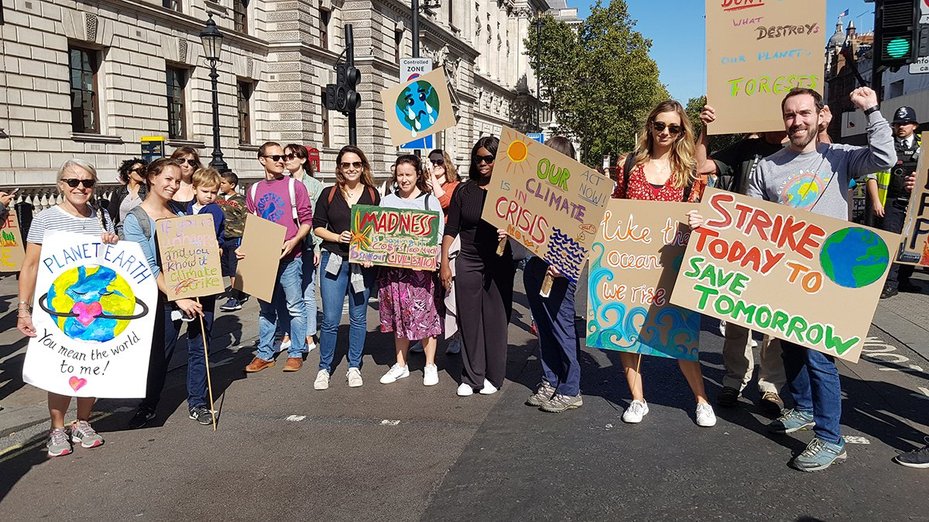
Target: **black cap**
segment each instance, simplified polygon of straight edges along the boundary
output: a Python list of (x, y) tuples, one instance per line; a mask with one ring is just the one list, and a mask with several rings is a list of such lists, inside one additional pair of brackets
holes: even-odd
[(895, 124), (919, 123), (917, 119), (915, 111), (912, 107), (906, 106), (902, 106), (896, 110), (892, 123)]

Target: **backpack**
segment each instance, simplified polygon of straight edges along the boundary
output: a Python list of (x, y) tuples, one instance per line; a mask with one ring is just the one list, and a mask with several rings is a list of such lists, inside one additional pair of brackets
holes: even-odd
[[(633, 153), (628, 153), (623, 166), (624, 183), (624, 187), (627, 191), (632, 168), (634, 168), (634, 164), (635, 158)], [(690, 197), (695, 179), (692, 180), (685, 186), (682, 201), (687, 203)]]
[[(292, 218), (294, 222), (299, 224), (298, 214), (296, 205), (295, 190), (295, 186), (296, 180), (292, 177), (288, 177), (288, 190), (292, 212)], [(257, 190), (257, 182), (251, 185), (250, 190), (252, 200), (255, 202)]]
[[(152, 236), (152, 230), (149, 216), (141, 206), (136, 206), (130, 210), (129, 215), (135, 216), (141, 228), (146, 240), (150, 240)], [(125, 240), (124, 228), (121, 228), (119, 232), (119, 237), (121, 240)]]

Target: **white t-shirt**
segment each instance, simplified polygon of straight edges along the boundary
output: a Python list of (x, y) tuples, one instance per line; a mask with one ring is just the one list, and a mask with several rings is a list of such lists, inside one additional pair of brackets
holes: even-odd
[[(71, 215), (56, 205), (36, 214), (30, 226), (26, 242), (42, 245), (46, 231), (59, 231), (99, 236), (103, 233), (100, 218), (96, 211), (92, 217), (86, 218)], [(102, 210), (106, 224), (107, 232), (113, 232), (113, 224), (106, 211)]]

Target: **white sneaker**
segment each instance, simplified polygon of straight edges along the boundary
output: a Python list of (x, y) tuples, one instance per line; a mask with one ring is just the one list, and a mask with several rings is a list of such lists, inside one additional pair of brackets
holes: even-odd
[(449, 340), (446, 351), (446, 354), (452, 355), (455, 354), (459, 354), (461, 351), (461, 341), (459, 336), (456, 336)]
[(647, 404), (644, 400), (633, 400), (630, 405), (625, 411), (622, 416), (622, 420), (627, 423), (640, 423), (645, 415), (647, 415), (649, 411)]
[(390, 384), (396, 382), (397, 380), (409, 377), (410, 373), (407, 365), (394, 364), (380, 379), (380, 384)]
[(427, 365), (424, 368), (423, 384), (426, 386), (433, 386), (438, 384), (439, 380), (437, 368), (435, 364)]
[(417, 341), (417, 342), (410, 346), (409, 351), (413, 353), (423, 353), (424, 349), (423, 345), (421, 341)]
[(460, 397), (465, 397), (473, 395), (474, 391), (472, 387), (462, 382), (457, 389), (457, 395)]
[(362, 387), (363, 383), (362, 377), (359, 368), (352, 367), (348, 369), (346, 376), (348, 381), (348, 386), (353, 388), (356, 387)]
[(701, 427), (711, 427), (716, 425), (717, 419), (711, 405), (707, 403), (698, 403), (696, 409), (696, 424)]
[(308, 353), (316, 349), (318, 347), (317, 346), (315, 342), (312, 338), (307, 342), (306, 347), (306, 353)]
[(480, 394), (485, 395), (491, 395), (497, 392), (499, 390), (495, 386), (486, 379), (484, 381), (483, 388), (479, 392)]
[(314, 382), (314, 390), (324, 390), (328, 389), (329, 385), (330, 376), (329, 371), (324, 369), (320, 369)]

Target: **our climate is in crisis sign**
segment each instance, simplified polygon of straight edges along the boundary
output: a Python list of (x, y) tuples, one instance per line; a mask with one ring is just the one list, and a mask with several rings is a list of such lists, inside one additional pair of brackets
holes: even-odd
[(790, 207), (714, 189), (707, 189), (700, 210), (707, 223), (693, 231), (671, 297), (674, 304), (853, 362), (858, 360), (885, 280), (896, 251), (898, 239), (896, 235)]

